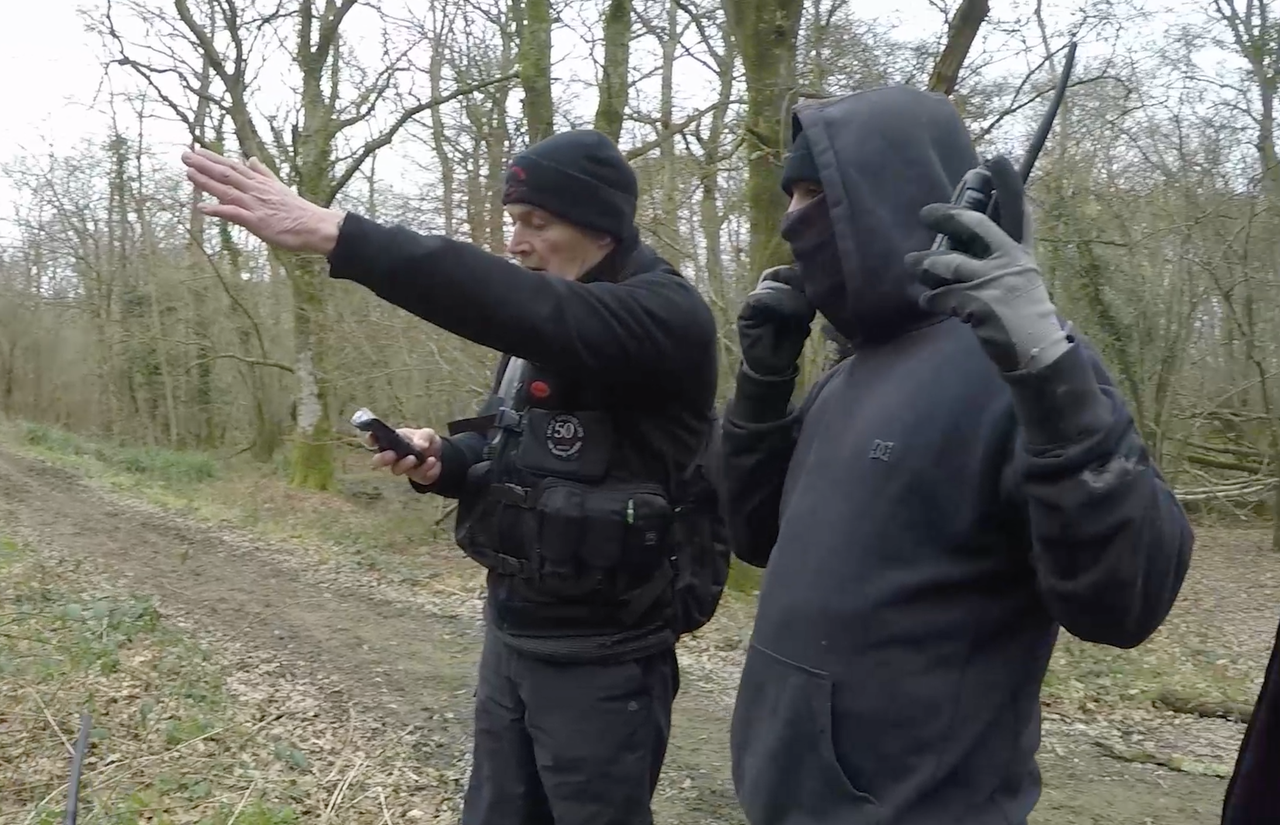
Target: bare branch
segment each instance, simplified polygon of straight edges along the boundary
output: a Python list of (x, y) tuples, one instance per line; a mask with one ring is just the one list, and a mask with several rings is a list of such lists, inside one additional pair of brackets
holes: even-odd
[(404, 110), (395, 121), (378, 136), (364, 144), (356, 153), (354, 157), (336, 178), (323, 205), (329, 205), (368, 159), (380, 149), (390, 144), (396, 135), (405, 125), (419, 114), (457, 99), (487, 88), (516, 79), (520, 75), (516, 70), (488, 80), (462, 87), (440, 97), (434, 97)]

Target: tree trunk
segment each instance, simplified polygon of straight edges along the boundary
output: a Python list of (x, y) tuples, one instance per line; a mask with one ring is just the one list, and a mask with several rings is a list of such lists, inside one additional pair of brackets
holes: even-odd
[(599, 99), (595, 117), (595, 128), (608, 135), (616, 142), (620, 139), (629, 89), (628, 75), (631, 32), (632, 0), (609, 0), (604, 17), (604, 49), (601, 79), (598, 89)]
[(779, 225), (787, 203), (780, 187), (782, 158), (788, 141), (790, 126), (788, 104), (794, 84), (797, 34), (803, 4), (801, 0), (724, 0), (723, 6), (728, 25), (743, 60), (747, 89), (746, 145), (749, 158), (747, 192), (749, 232), (749, 270), (756, 274), (771, 266), (787, 263), (790, 255), (779, 235)]
[(988, 0), (963, 0), (950, 23), (947, 41), (933, 68), (927, 87), (929, 91), (939, 92), (949, 96), (954, 92), (964, 62), (980, 28), (989, 11)]
[(676, 0), (668, 0), (665, 31), (661, 42), (662, 56), (659, 133), (663, 137), (659, 146), (661, 211), (654, 225), (657, 251), (678, 270), (683, 269), (683, 255), (681, 237), (677, 158), (674, 136), (671, 131), (674, 120), (674, 82), (676, 50), (679, 44), (678, 6)]
[[(486, 217), (490, 230), (488, 236), (489, 250), (496, 255), (503, 255), (505, 248), (504, 214), (502, 200), (502, 184), (510, 146), (507, 112), (511, 84), (505, 83), (489, 91), (484, 97), (492, 102), (487, 114), (489, 123), (486, 136), (485, 157), (487, 162), (488, 198)], [(509, 69), (516, 58), (514, 43), (504, 26), (502, 39), (501, 66), (504, 71)]]
[[(443, 115), (439, 107), (433, 107), (431, 114), (432, 118), (432, 141), (439, 165), (439, 176), (444, 224), (443, 231), (445, 236), (453, 237), (455, 229), (454, 222), (455, 199), (453, 165), (448, 153)], [(429, 69), (430, 87), (432, 96), (438, 98), (442, 96), (442, 79), (445, 51), (443, 47), (444, 31), (437, 30), (431, 54)]]
[(151, 350), (156, 364), (163, 394), (168, 435), (167, 444), (171, 447), (180, 447), (182, 438), (175, 392), (174, 381), (166, 355), (166, 336), (160, 311), (161, 299), (158, 267), (155, 261), (156, 242), (150, 221), (150, 210), (144, 194), (143, 146), (140, 135), (136, 148), (135, 163), (137, 182), (133, 199), (140, 235), (139, 251), (137, 264), (146, 269), (149, 289), (150, 319), (152, 330)]
[(551, 45), (552, 13), (550, 0), (523, 0), (523, 13), (520, 17), (519, 52), (520, 79), (524, 95), (523, 107), (528, 133), (528, 143), (532, 145), (552, 135), (554, 131), (554, 114), (550, 68), (551, 62)]
[[(720, 30), (719, 50), (710, 42), (705, 43), (716, 62), (719, 84), (719, 96), (705, 137), (700, 139), (703, 152), (701, 160), (699, 220), (703, 241), (705, 289), (717, 322), (722, 391), (731, 386), (736, 371), (738, 354), (732, 319), (737, 306), (726, 271), (723, 252), (725, 247), (724, 226), (726, 217), (721, 207), (720, 166), (729, 153), (724, 145), (729, 108), (733, 97), (736, 56), (733, 37), (726, 31)], [(704, 37), (709, 37), (711, 31), (702, 31)]]
[(321, 260), (311, 257), (281, 255), (281, 262), (288, 274), (292, 294), (295, 353), (295, 373), (297, 381), (296, 412), (296, 425), (291, 463), (290, 484), (299, 487), (318, 490), (332, 489), (334, 484), (333, 428), (328, 399), (328, 384), (325, 374), (325, 297), (327, 277)]

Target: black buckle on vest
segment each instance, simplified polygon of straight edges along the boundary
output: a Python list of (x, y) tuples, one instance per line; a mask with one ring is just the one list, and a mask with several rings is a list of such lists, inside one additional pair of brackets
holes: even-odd
[(496, 501), (524, 508), (528, 507), (529, 488), (524, 487), (511, 483), (497, 483), (490, 486), (489, 495)]
[(492, 426), (505, 430), (519, 432), (522, 428), (523, 417), (521, 413), (517, 412), (509, 407), (501, 407), (493, 417), (494, 418)]
[(531, 578), (530, 572), (531, 568), (527, 561), (499, 553), (495, 553), (495, 571), (502, 575), (512, 576), (520, 578)]

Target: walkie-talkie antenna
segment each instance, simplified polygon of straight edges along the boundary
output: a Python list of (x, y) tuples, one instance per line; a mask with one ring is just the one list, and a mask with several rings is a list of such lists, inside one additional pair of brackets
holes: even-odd
[(1065, 95), (1073, 68), (1077, 44), (1073, 40), (1068, 47), (1064, 62), (1050, 107), (1044, 115), (1028, 149), (1023, 158), (1019, 167), (1019, 173), (1024, 184), (1029, 180), (1030, 174), (1051, 130)]
[[(1074, 40), (1069, 45), (1063, 67), (1049, 108), (1043, 116), (1030, 145), (1021, 162), (1018, 172), (1025, 185), (1052, 128), (1066, 91), (1073, 67), (1077, 44)], [(993, 216), (996, 199), (992, 176), (985, 163), (966, 173), (954, 190), (952, 204)], [(932, 249), (936, 251), (952, 248), (950, 237), (940, 233), (935, 238)]]

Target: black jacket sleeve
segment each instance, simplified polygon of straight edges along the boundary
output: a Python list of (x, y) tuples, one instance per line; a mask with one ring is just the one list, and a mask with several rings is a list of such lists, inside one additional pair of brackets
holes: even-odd
[(570, 281), (532, 272), (472, 245), (439, 236), (424, 236), (400, 226), (387, 227), (348, 212), (330, 257), (331, 277), (359, 282), (382, 298), (442, 328), (474, 342), (552, 368), (608, 384), (628, 383), (654, 387), (685, 386), (700, 379), (700, 371), (687, 369), (690, 353), (713, 352), (716, 335), (714, 316), (695, 288), (683, 278), (666, 272), (640, 273), (619, 283)]
[(722, 419), (722, 477), (724, 485), (726, 522), (731, 549), (740, 560), (757, 567), (765, 567), (778, 536), (781, 498), (786, 475), (807, 407), (828, 379), (830, 372), (816, 383), (799, 409), (793, 409), (790, 400), (795, 387), (796, 375), (774, 378), (756, 375), (743, 364), (739, 369), (735, 392)]
[(1012, 461), (1009, 481), (1026, 504), (1033, 543), (1033, 560), (1049, 610), (1064, 628), (1081, 639), (1123, 648), (1134, 647), (1148, 638), (1162, 623), (1175, 602), (1189, 564), (1194, 535), (1184, 511), (1150, 457), (1126, 407), (1094, 350), (1079, 336), (1069, 350), (1050, 365), (1034, 373), (1016, 373), (1008, 376), (1019, 426), (1018, 460)]
[[(443, 497), (457, 499), (465, 492), (468, 473), (472, 466), (484, 460), (483, 453), (488, 440), (485, 434), (477, 432), (466, 432), (453, 436), (442, 436), (441, 471), (435, 482), (429, 485), (424, 485), (410, 479), (410, 486), (418, 493), (434, 493)], [(510, 357), (505, 354), (498, 362), (491, 380), (490, 394), (481, 404), (477, 412), (478, 417), (496, 413), (501, 403), (495, 396)]]
[(483, 452), (487, 442), (483, 433), (469, 432), (453, 436), (442, 436), (441, 473), (433, 484), (424, 485), (410, 479), (411, 488), (420, 493), (434, 493), (443, 497), (456, 499), (462, 496), (466, 487), (467, 474), (471, 467), (483, 460)]

